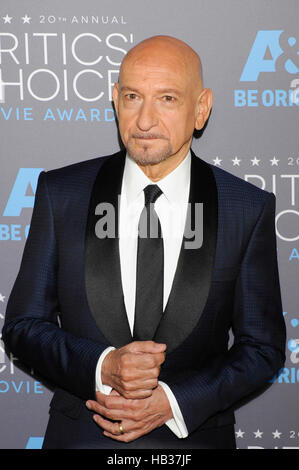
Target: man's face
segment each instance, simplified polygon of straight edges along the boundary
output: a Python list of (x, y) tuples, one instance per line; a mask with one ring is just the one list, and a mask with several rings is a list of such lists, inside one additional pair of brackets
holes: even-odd
[(142, 165), (158, 163), (174, 155), (185, 156), (190, 147), (196, 119), (196, 106), (197, 96), (188, 69), (179, 57), (174, 54), (160, 53), (156, 52), (149, 54), (145, 51), (135, 57), (129, 58), (124, 65), (121, 73), (119, 83), (115, 85), (113, 96), (119, 123), (119, 129), (122, 140), (130, 156), (138, 163)]

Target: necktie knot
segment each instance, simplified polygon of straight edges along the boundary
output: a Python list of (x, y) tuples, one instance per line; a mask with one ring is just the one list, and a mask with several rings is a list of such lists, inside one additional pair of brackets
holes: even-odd
[(159, 187), (159, 186), (154, 184), (150, 184), (144, 188), (145, 201), (145, 205), (147, 206), (152, 203), (156, 203), (155, 202), (162, 193), (162, 191)]

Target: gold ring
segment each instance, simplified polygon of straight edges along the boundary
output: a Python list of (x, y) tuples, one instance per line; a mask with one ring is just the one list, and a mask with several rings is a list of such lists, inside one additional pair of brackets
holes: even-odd
[(122, 426), (122, 423), (119, 423), (119, 428), (120, 434), (124, 434), (124, 430)]

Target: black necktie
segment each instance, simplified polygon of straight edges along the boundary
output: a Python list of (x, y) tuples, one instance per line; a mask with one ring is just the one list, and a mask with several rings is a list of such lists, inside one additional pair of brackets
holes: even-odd
[(137, 262), (136, 285), (135, 315), (134, 324), (134, 340), (152, 340), (163, 313), (163, 276), (164, 256), (163, 241), (160, 223), (154, 207), (155, 200), (163, 193), (157, 185), (151, 184), (144, 189), (145, 201), (145, 205), (140, 217), (138, 229), (138, 241)]

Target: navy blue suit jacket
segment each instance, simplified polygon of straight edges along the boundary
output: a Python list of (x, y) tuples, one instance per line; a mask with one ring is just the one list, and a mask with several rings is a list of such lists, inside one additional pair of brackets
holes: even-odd
[[(99, 218), (95, 209), (99, 202), (110, 202), (116, 206), (120, 191), (125, 158), (124, 151), (112, 156), (97, 158), (40, 174), (30, 229), (19, 272), (8, 302), (2, 337), (8, 348), (20, 359), (51, 381), (57, 387), (50, 408), (50, 419), (45, 439), (45, 448), (222, 448), (234, 446), (226, 442), (228, 425), (233, 440), (234, 407), (255, 391), (265, 386), (284, 363), (285, 335), (277, 263), (274, 220), (275, 210), (275, 196), (192, 155), (189, 203), (203, 202), (203, 245), (195, 250), (182, 247), (172, 288), (164, 314), (153, 339), (167, 344), (167, 354), (159, 378), (168, 384), (176, 397), (189, 432), (189, 438), (179, 439), (164, 425), (130, 444), (120, 443), (104, 436), (85, 406), (85, 401), (95, 396), (95, 369), (100, 354), (110, 345), (119, 347), (132, 341), (126, 314), (121, 283), (117, 233), (115, 238), (99, 239), (95, 234), (95, 224)], [(235, 339), (232, 347), (228, 348), (230, 328)]]

